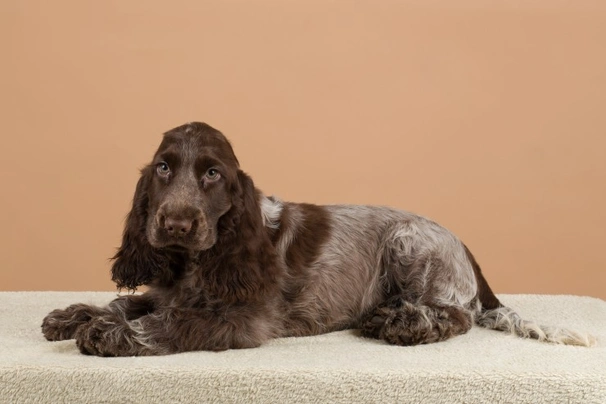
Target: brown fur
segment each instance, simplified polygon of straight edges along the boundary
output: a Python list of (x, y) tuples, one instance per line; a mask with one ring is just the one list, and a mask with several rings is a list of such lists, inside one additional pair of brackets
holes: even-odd
[[(411, 213), (382, 207), (336, 205), (328, 206), (288, 203), (266, 198), (242, 170), (228, 140), (218, 131), (203, 123), (190, 123), (167, 132), (151, 163), (141, 171), (120, 247), (114, 258), (111, 276), (119, 288), (134, 289), (140, 285), (148, 285), (148, 291), (140, 295), (121, 296), (104, 308), (80, 304), (51, 312), (43, 321), (42, 330), (45, 337), (52, 341), (75, 338), (81, 353), (104, 356), (157, 355), (196, 350), (219, 350), (256, 347), (273, 337), (312, 335), (341, 329), (361, 327), (364, 335), (400, 345), (411, 345), (441, 341), (468, 331), (481, 306), (486, 310), (501, 306), (483, 277), (475, 259), (459, 240), (444, 228), (429, 220)], [(497, 312), (485, 311), (480, 324), (497, 329), (507, 329)], [(520, 322), (518, 335), (543, 335), (524, 332), (530, 327)]]
[(478, 298), (484, 310), (495, 309), (503, 306), (493, 292), (482, 274), (481, 269), (475, 258), (467, 246), (464, 246), (467, 256), (473, 268), (477, 283), (478, 283)]

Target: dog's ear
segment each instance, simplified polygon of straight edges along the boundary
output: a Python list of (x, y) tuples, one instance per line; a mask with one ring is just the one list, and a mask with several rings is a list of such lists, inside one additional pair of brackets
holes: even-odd
[(250, 237), (258, 237), (257, 232), (263, 232), (263, 222), (258, 201), (259, 196), (252, 179), (245, 173), (238, 168), (235, 180), (231, 187), (230, 192), (232, 196), (232, 208), (219, 220), (219, 230), (221, 234), (229, 234), (230, 238), (239, 234), (246, 239)]
[[(240, 220), (247, 220), (249, 225), (257, 231), (264, 233), (264, 229), (260, 206), (259, 203), (259, 194), (254, 185), (252, 178), (241, 170), (238, 170), (238, 181), (241, 192), (241, 209), (243, 216)], [(256, 233), (255, 236), (259, 236)]]
[(146, 229), (148, 217), (149, 199), (149, 188), (152, 178), (152, 167), (146, 167), (141, 172), (141, 176), (137, 184), (131, 210), (127, 217), (121, 246), (113, 258), (114, 262), (111, 270), (112, 274), (112, 280), (117, 284), (118, 288), (126, 288), (134, 290), (137, 286), (149, 283), (155, 276), (167, 268), (169, 264), (168, 258), (148, 242), (146, 234)]
[[(230, 302), (250, 301), (275, 292), (276, 280), (279, 276), (279, 269), (276, 263), (277, 257), (267, 230), (264, 225), (259, 201), (260, 193), (255, 187), (252, 179), (242, 171), (238, 169), (236, 178), (231, 189), (232, 195), (232, 208), (219, 221), (221, 235), (218, 241), (218, 248), (223, 251), (230, 251), (230, 254), (221, 256), (221, 266), (212, 262), (213, 256), (209, 256), (208, 287), (225, 301)], [(223, 268), (229, 268), (228, 272)]]

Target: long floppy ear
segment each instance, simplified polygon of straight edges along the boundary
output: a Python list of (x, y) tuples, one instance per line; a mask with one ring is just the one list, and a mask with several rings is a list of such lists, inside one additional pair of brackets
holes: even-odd
[(226, 301), (242, 302), (261, 298), (269, 293), (274, 293), (279, 272), (276, 262), (277, 257), (266, 228), (265, 229), (259, 204), (259, 191), (257, 191), (251, 178), (242, 171), (238, 169), (237, 180), (232, 189), (233, 201), (232, 209), (220, 220), (224, 237), (219, 240), (219, 248), (227, 254), (216, 255), (216, 263), (210, 257), (208, 274), (209, 286)]
[(167, 268), (169, 264), (168, 257), (162, 254), (149, 243), (146, 236), (146, 229), (148, 213), (149, 199), (148, 190), (152, 175), (152, 170), (148, 167), (142, 170), (141, 175), (136, 187), (132, 208), (127, 217), (121, 246), (113, 258), (114, 262), (112, 268), (112, 280), (117, 284), (118, 288), (136, 289), (137, 286), (148, 283), (158, 274)]
[(259, 203), (259, 193), (255, 187), (252, 178), (239, 169), (238, 174), (239, 182), (242, 189), (243, 212), (244, 212), (243, 216), (240, 220), (246, 220), (251, 227), (255, 229), (255, 233), (258, 232), (265, 233), (265, 229)]
[(222, 217), (219, 224), (221, 233), (233, 236), (237, 235), (242, 236), (246, 239), (249, 237), (256, 237), (256, 232), (263, 231), (263, 222), (258, 201), (259, 196), (252, 179), (245, 173), (238, 168), (236, 180), (232, 186), (231, 190), (232, 196), (232, 209)]

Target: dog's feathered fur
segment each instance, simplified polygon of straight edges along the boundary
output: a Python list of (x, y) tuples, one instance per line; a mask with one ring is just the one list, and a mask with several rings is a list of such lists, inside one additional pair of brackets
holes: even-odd
[(289, 203), (264, 196), (241, 169), (229, 143), (220, 132), (203, 123), (189, 123), (167, 132), (151, 164), (143, 169), (126, 223), (122, 245), (114, 258), (112, 278), (120, 288), (134, 289), (140, 285), (149, 285), (144, 294), (121, 296), (105, 308), (78, 304), (52, 312), (43, 320), (43, 333), (48, 340), (75, 339), (82, 353), (106, 356), (157, 355), (196, 350), (219, 350), (255, 347), (274, 337), (311, 335), (349, 328), (362, 328), (363, 335), (401, 346), (436, 342), (467, 332), (474, 322), (482, 326), (540, 340), (566, 344), (591, 345), (592, 339), (574, 332), (543, 327), (520, 319), (514, 311), (502, 305), (491, 291), (471, 253), (461, 241), (443, 227), (421, 216), (385, 207), (335, 205), (329, 206)]

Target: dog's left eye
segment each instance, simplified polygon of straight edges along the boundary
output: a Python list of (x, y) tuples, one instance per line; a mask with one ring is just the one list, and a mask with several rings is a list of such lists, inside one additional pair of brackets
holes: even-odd
[(220, 174), (218, 170), (213, 168), (210, 168), (205, 174), (205, 178), (211, 181), (214, 181), (219, 179), (220, 178)]
[(170, 168), (166, 162), (161, 162), (157, 164), (157, 171), (159, 175), (163, 176), (167, 176), (170, 172)]

